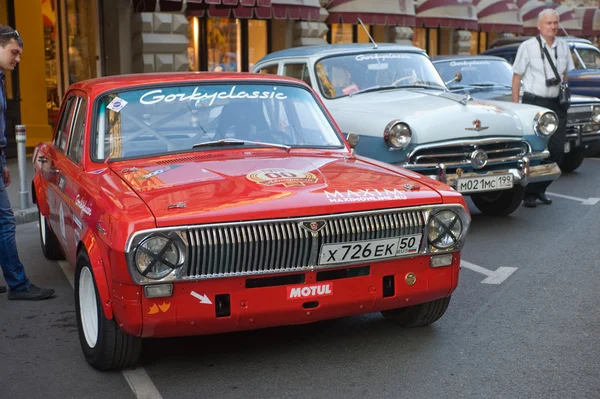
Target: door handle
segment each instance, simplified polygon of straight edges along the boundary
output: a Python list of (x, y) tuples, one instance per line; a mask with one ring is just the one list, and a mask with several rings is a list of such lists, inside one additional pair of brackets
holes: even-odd
[(48, 162), (48, 158), (44, 156), (40, 156), (36, 158), (39, 163), (46, 163)]
[(59, 174), (60, 172), (60, 170), (55, 168), (50, 168), (48, 171), (49, 173), (54, 174)]

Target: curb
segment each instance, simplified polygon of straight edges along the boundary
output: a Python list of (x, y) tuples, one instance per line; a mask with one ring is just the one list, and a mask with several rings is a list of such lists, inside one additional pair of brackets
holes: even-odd
[(36, 206), (25, 209), (13, 209), (14, 214), (17, 226), (18, 225), (33, 222), (38, 220), (38, 212)]

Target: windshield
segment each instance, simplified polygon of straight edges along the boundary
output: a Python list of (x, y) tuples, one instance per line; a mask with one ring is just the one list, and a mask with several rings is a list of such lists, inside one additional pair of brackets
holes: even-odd
[(513, 73), (510, 64), (504, 60), (468, 59), (463, 60), (443, 61), (436, 62), (435, 65), (445, 82), (452, 80), (457, 72), (462, 73), (462, 79), (459, 83), (455, 81), (448, 84), (449, 89), (458, 88), (466, 86), (492, 86), (496, 85), (505, 86), (511, 86)]
[[(292, 147), (343, 148), (343, 143), (311, 93), (304, 88), (284, 85), (243, 84), (211, 84), (187, 86), (162, 86), (112, 93), (100, 98), (98, 103), (93, 153), (96, 160), (116, 159), (191, 150), (200, 150), (220, 146), (225, 142), (230, 146), (260, 147), (272, 143), (283, 148)], [(214, 145), (210, 142), (222, 141)]]
[(319, 61), (315, 65), (319, 89), (324, 97), (328, 99), (340, 98), (366, 89), (380, 87), (427, 86), (445, 90), (445, 85), (428, 58), (424, 55), (418, 53), (386, 52), (384, 53), (372, 53), (345, 55), (326, 58)]

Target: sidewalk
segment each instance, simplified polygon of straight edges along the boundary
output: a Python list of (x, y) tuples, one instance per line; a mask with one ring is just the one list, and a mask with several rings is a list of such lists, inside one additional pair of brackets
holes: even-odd
[(14, 212), (17, 224), (27, 223), (32, 222), (37, 220), (37, 207), (32, 203), (31, 184), (33, 176), (33, 168), (31, 155), (28, 155), (26, 161), (26, 190), (28, 191), (27, 198), (27, 203), (25, 209), (20, 209), (20, 177), (17, 158), (12, 158), (7, 160), (7, 165), (11, 173), (11, 184), (7, 188), (8, 196)]

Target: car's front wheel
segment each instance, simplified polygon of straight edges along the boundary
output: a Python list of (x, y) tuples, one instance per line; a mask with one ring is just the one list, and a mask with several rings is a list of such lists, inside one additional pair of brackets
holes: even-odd
[(420, 327), (429, 325), (440, 319), (446, 311), (450, 302), (451, 296), (439, 299), (418, 305), (401, 308), (382, 311), (382, 315), (388, 320), (403, 327)]
[(54, 232), (53, 232), (50, 227), (47, 219), (38, 208), (38, 217), (40, 233), (40, 241), (43, 253), (46, 258), (52, 260), (61, 260), (65, 258), (60, 248), (58, 239)]
[(484, 214), (495, 216), (505, 216), (514, 212), (521, 204), (523, 200), (525, 192), (525, 188), (521, 186), (514, 186), (512, 189), (471, 195), (471, 198), (476, 207)]
[(142, 338), (132, 336), (122, 331), (114, 320), (107, 319), (102, 308), (88, 255), (83, 252), (78, 255), (74, 285), (77, 324), (80, 342), (85, 357), (89, 364), (95, 368), (101, 370), (119, 369), (136, 363), (141, 353)]
[(585, 147), (579, 147), (577, 148), (573, 148), (569, 153), (565, 153), (563, 160), (559, 166), (562, 172), (572, 172), (581, 166), (585, 156)]

